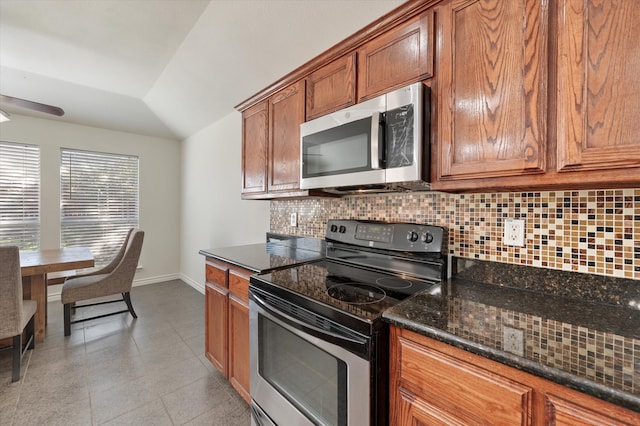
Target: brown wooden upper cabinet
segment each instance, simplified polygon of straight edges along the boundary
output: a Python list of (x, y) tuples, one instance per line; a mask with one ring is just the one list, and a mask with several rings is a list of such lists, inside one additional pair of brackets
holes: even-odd
[(436, 54), (438, 149), (436, 158), (437, 180), (451, 180), (516, 175), (524, 173), (542, 173), (545, 169), (545, 142), (546, 138), (548, 13), (546, 0), (453, 0), (437, 8), (437, 30), (438, 50)]
[(434, 176), (433, 189), (460, 191), (483, 189), (501, 190), (522, 189), (634, 187), (640, 184), (640, 62), (640, 2), (596, 2), (592, 0), (563, 0), (556, 2), (541, 0), (498, 1), (453, 0), (437, 8), (436, 97), (437, 132), (433, 142)]
[(265, 100), (249, 108), (242, 112), (243, 129), (242, 146), (242, 197), (253, 194), (266, 194), (267, 158), (269, 135), (269, 101)]
[(270, 99), (269, 105), (270, 125), (268, 181), (268, 192), (299, 190), (300, 172), (300, 124), (304, 122), (305, 100), (304, 81), (299, 81), (275, 94)]
[(414, 82), (431, 79), (431, 188), (442, 191), (574, 189), (612, 187), (635, 187), (640, 185), (640, 30), (640, 1), (600, 2), (593, 0), (436, 0), (407, 2), (298, 69), (239, 106), (243, 113), (243, 198), (268, 198), (310, 195), (310, 191), (299, 191), (299, 124)]
[(600, 2), (589, 0), (564, 0), (560, 2), (558, 41), (558, 115), (557, 119), (558, 159), (558, 171), (617, 169), (640, 166), (640, 25), (640, 1)]
[(357, 76), (358, 101), (366, 100), (404, 85), (429, 78), (433, 75), (433, 36), (434, 14), (433, 8), (385, 32), (357, 49), (358, 67)]
[(306, 81), (306, 117), (307, 121), (355, 104), (356, 100), (356, 90), (355, 53), (351, 53), (335, 60), (327, 65), (310, 74)]
[(279, 193), (288, 193), (299, 194), (300, 154), (299, 126), (304, 120), (304, 81), (300, 81), (282, 89), (267, 99), (256, 104), (243, 111), (242, 184), (242, 198), (272, 198)]

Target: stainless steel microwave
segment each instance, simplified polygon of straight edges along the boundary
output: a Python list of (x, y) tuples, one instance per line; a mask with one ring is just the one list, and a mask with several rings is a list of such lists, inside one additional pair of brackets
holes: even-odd
[(322, 189), (328, 192), (339, 193), (378, 192), (412, 190), (428, 190), (429, 162), (428, 130), (429, 120), (429, 88), (420, 83), (416, 83), (305, 123), (300, 126), (301, 142), (301, 176), (300, 185), (302, 189)]

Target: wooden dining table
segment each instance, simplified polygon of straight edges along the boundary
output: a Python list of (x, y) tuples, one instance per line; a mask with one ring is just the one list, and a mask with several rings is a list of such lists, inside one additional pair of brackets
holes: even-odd
[(78, 269), (94, 267), (94, 259), (93, 255), (88, 247), (73, 247), (71, 248), (48, 249), (29, 251), (20, 251), (20, 258), (23, 289), (23, 298), (37, 301), (37, 310), (35, 314), (35, 342), (43, 342), (45, 337), (45, 330), (47, 319), (47, 274)]

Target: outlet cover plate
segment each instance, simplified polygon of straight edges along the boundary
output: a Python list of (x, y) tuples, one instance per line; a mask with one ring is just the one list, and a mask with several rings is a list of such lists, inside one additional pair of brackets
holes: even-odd
[(293, 227), (297, 227), (297, 213), (294, 212), (290, 214), (290, 226)]
[(524, 237), (525, 233), (525, 221), (522, 219), (506, 219), (504, 222), (504, 229), (503, 244), (510, 246), (519, 246), (523, 248), (525, 239)]
[(503, 349), (507, 352), (509, 352), (519, 356), (524, 356), (524, 334), (522, 329), (517, 329), (506, 325), (503, 329)]

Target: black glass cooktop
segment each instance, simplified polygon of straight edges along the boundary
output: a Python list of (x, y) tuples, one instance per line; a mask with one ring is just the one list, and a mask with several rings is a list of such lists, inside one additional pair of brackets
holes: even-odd
[[(327, 311), (341, 312), (357, 321), (372, 322), (380, 319), (384, 311), (417, 292), (437, 286), (435, 282), (347, 265), (329, 260), (302, 265), (261, 275), (252, 280), (252, 285), (258, 285), (268, 291), (275, 291), (288, 298), (292, 295), (297, 295), (300, 303), (306, 308), (328, 316)], [(320, 305), (314, 308), (314, 304)]]

